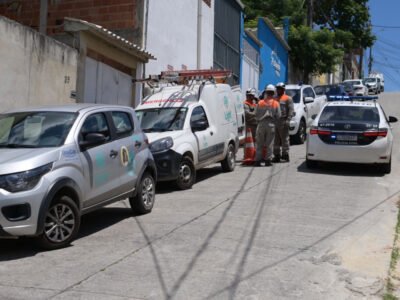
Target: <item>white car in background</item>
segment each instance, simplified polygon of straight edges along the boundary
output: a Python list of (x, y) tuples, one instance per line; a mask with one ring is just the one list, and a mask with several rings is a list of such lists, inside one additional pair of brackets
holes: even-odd
[(354, 90), (354, 94), (357, 96), (363, 96), (368, 95), (368, 88), (364, 85), (362, 80), (360, 79), (349, 79), (342, 82), (345, 84), (350, 84), (352, 85)]
[[(364, 164), (374, 164), (384, 173), (391, 173), (391, 162), (393, 139), (390, 123), (397, 122), (397, 118), (390, 116), (387, 118), (381, 106), (374, 101), (361, 101), (353, 99), (361, 97), (345, 97), (346, 100), (335, 101), (327, 103), (321, 112), (315, 119), (311, 128), (309, 136), (307, 140), (306, 155), (306, 164), (308, 168), (313, 168), (317, 167), (319, 162), (355, 163)], [(378, 98), (376, 97), (364, 97), (367, 98)]]
[(289, 129), (290, 138), (292, 143), (299, 144), (303, 144), (306, 138), (306, 133), (313, 120), (312, 117), (316, 115), (320, 112), (322, 108), (325, 104), (327, 99), (325, 95), (317, 96), (312, 86), (308, 85), (298, 85), (290, 84), (286, 86), (285, 93), (291, 97), (292, 97), (294, 104), (294, 114), (290, 122)]

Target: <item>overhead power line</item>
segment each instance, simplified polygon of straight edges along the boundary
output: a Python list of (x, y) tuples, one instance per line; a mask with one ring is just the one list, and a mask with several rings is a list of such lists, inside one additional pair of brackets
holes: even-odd
[(396, 26), (380, 25), (372, 25), (372, 27), (384, 28), (391, 29), (400, 29), (400, 26)]

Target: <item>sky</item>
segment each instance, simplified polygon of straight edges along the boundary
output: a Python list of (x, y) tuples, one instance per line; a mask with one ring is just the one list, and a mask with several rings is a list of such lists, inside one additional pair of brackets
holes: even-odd
[[(383, 73), (385, 82), (385, 91), (400, 91), (400, 9), (400, 0), (369, 0), (370, 13), (373, 29), (373, 33), (376, 35), (377, 39), (372, 49), (372, 55), (373, 59), (372, 70)], [(366, 51), (365, 72), (367, 77), (369, 56), (369, 48)]]

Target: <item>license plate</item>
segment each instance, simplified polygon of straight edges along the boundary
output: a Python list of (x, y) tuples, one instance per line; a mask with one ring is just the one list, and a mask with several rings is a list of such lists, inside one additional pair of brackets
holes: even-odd
[(357, 135), (337, 135), (336, 139), (339, 141), (357, 141)]

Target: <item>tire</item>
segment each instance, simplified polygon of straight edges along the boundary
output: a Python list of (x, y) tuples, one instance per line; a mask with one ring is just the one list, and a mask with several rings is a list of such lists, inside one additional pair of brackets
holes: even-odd
[(222, 170), (225, 172), (232, 172), (235, 168), (236, 162), (236, 158), (235, 147), (231, 142), (228, 146), (227, 153), (225, 158), (221, 163)]
[(176, 180), (176, 184), (180, 190), (190, 189), (194, 183), (196, 179), (196, 172), (193, 161), (191, 158), (186, 156), (182, 160), (179, 165), (179, 170), (178, 177)]
[(70, 197), (66, 195), (59, 195), (54, 198), (49, 207), (45, 217), (43, 233), (38, 238), (39, 243), (42, 248), (49, 250), (59, 249), (67, 246), (75, 239), (79, 231), (80, 223), (80, 215), (78, 207)]
[(146, 214), (151, 212), (154, 205), (155, 199), (155, 181), (153, 177), (149, 172), (145, 172), (141, 178), (138, 187), (136, 195), (133, 197), (129, 198), (130, 205), (133, 212), (139, 214)]
[(314, 169), (318, 167), (318, 162), (316, 161), (306, 159), (306, 165), (308, 169)]
[(384, 174), (390, 174), (391, 172), (391, 158), (389, 162), (390, 163), (382, 164), (381, 169)]
[(292, 137), (292, 139), (295, 144), (304, 144), (304, 143), (306, 139), (306, 125), (304, 120), (301, 120), (299, 126), (297, 133)]

